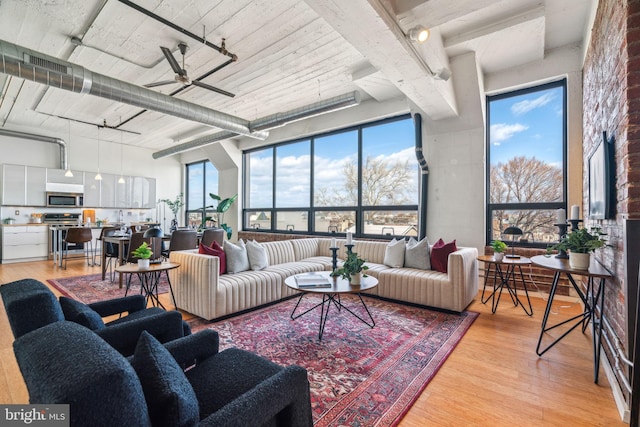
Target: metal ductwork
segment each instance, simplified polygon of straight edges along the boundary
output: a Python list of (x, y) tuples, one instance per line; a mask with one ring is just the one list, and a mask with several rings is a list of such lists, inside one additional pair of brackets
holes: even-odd
[[(285, 112), (274, 114), (249, 122), (249, 129), (256, 131), (263, 131), (286, 125), (292, 122), (335, 111), (354, 106), (359, 105), (360, 101), (360, 95), (358, 91), (348, 93)], [(215, 142), (231, 138), (239, 134), (232, 132), (220, 132), (215, 134), (196, 139), (170, 148), (153, 153), (152, 157), (156, 159), (198, 148)]]
[(9, 130), (0, 128), (0, 135), (31, 140), (44, 142), (49, 143), (53, 143), (59, 145), (60, 151), (60, 169), (67, 170), (68, 168), (68, 156), (66, 142), (59, 138), (52, 137), (28, 133), (16, 131)]
[(428, 176), (429, 172), (427, 163), (424, 157), (423, 152), (422, 123), (422, 119), (421, 114), (417, 113), (412, 117), (414, 118), (415, 138), (415, 147), (416, 157), (421, 171), (420, 194), (418, 222), (419, 235), (419, 239), (422, 239), (426, 237), (428, 194)]
[(202, 123), (236, 133), (263, 140), (268, 137), (268, 132), (253, 132), (250, 128), (247, 120), (153, 91), (140, 86), (117, 80), (91, 71), (77, 65), (0, 40), (0, 72), (50, 86), (78, 93), (88, 94), (131, 105)]

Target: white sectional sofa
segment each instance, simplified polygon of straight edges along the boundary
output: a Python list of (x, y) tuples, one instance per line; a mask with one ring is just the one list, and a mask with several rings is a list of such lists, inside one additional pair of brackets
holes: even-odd
[[(303, 272), (330, 270), (332, 262), (330, 249), (331, 239), (315, 238), (305, 238), (261, 243), (268, 255), (269, 265), (266, 269), (255, 271), (250, 270), (232, 274), (219, 275), (219, 257), (199, 254), (197, 250), (171, 252), (169, 260), (182, 264), (179, 268), (170, 270), (170, 277), (178, 308), (208, 320), (218, 318), (280, 300), (299, 293), (283, 284), (286, 277)], [(460, 248), (448, 256), (448, 273), (410, 268), (392, 268), (383, 264), (387, 242), (356, 241), (354, 251), (367, 261), (367, 274), (376, 277), (380, 284), (369, 293), (385, 298), (459, 312), (463, 311), (478, 293), (478, 253), (476, 248)], [(343, 241), (338, 241), (338, 259), (345, 259), (346, 251)]]

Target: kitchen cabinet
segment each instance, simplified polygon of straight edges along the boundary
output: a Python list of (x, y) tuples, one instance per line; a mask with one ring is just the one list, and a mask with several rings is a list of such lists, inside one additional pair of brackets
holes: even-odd
[(100, 207), (105, 208), (114, 208), (116, 205), (116, 179), (115, 175), (111, 174), (102, 174), (103, 179), (100, 182), (101, 191), (100, 202)]
[(0, 228), (0, 238), (1, 242), (0, 251), (0, 255), (3, 263), (39, 260), (46, 260), (48, 257), (48, 226), (40, 224), (41, 225), (2, 225)]
[(46, 168), (47, 173), (46, 182), (49, 183), (75, 184), (84, 185), (84, 175), (82, 171), (72, 170), (73, 177), (66, 177), (65, 175), (66, 171), (63, 169), (56, 169)]
[(116, 177), (114, 176), (116, 184), (115, 185), (115, 192), (116, 208), (129, 208), (137, 206), (132, 206), (132, 177), (128, 176), (124, 176), (124, 184), (118, 183), (117, 184), (117, 180), (121, 177)]
[(4, 164), (2, 167), (2, 205), (25, 206), (46, 206), (46, 186), (45, 182), (46, 176), (46, 168), (18, 165)]
[(101, 207), (101, 181), (95, 180), (95, 173), (89, 172), (84, 172), (84, 194), (83, 203), (84, 207)]
[(156, 205), (156, 181), (154, 178), (138, 177), (132, 177), (131, 206), (133, 208), (154, 208)]
[(27, 166), (26, 191), (26, 206), (46, 206), (46, 168), (40, 167), (35, 167)]

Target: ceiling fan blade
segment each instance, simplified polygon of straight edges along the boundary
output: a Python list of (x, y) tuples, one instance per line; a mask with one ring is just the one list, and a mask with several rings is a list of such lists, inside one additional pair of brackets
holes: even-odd
[(209, 85), (205, 83), (201, 82), (197, 80), (193, 80), (190, 84), (203, 88), (231, 97), (235, 97), (235, 94), (229, 92)]
[(172, 84), (176, 83), (176, 82), (175, 78), (174, 80), (161, 81), (143, 85), (144, 87), (149, 88), (166, 85), (168, 84)]
[(161, 49), (163, 53), (168, 61), (171, 67), (175, 73), (181, 75), (181, 76), (185, 74), (185, 72), (179, 65), (172, 53), (169, 49), (165, 47), (161, 47)]

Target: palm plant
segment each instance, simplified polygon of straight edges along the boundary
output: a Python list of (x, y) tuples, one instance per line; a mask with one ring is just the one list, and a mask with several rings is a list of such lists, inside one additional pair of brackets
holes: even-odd
[[(205, 209), (213, 208), (215, 207), (217, 213), (217, 216), (216, 220), (219, 227), (225, 230), (228, 239), (232, 237), (233, 229), (228, 224), (224, 223), (224, 215), (230, 208), (236, 200), (238, 196), (238, 193), (229, 198), (223, 199), (218, 195), (209, 192), (209, 196), (214, 200), (218, 201), (217, 205), (215, 206), (214, 205), (206, 206)], [(209, 217), (204, 217), (203, 223), (209, 220), (213, 220), (215, 218)]]

